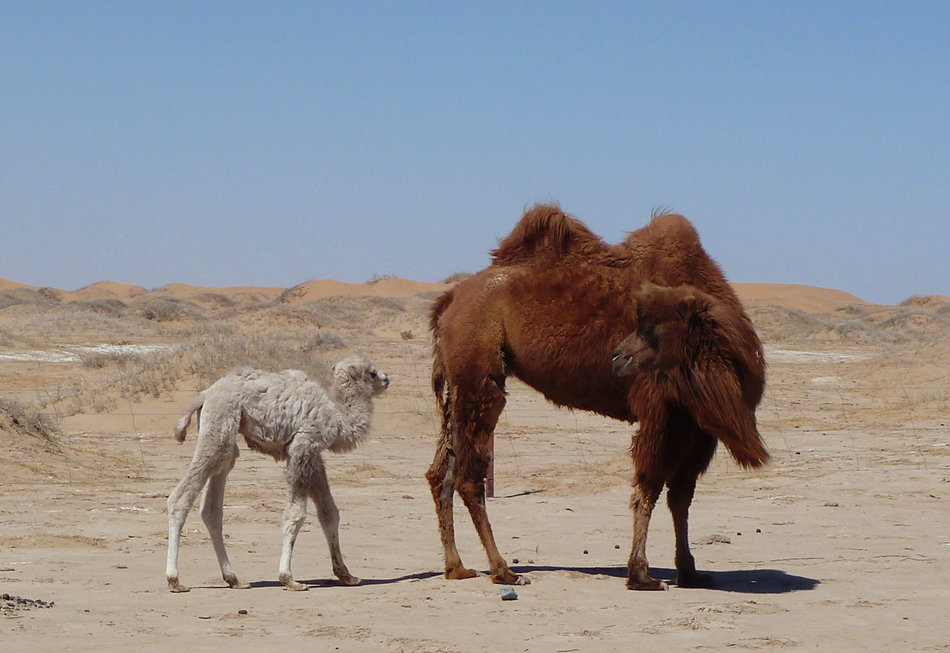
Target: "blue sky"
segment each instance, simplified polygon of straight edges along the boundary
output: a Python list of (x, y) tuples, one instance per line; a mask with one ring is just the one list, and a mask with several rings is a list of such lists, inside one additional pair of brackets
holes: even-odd
[(25, 2), (0, 0), (0, 277), (35, 285), (73, 289), (105, 279), (156, 287), (169, 283), (288, 286), (319, 277), (359, 283), (384, 274), (433, 281), (486, 266), (489, 251), (533, 202), (553, 200), (611, 242), (644, 224), (656, 206), (669, 207), (694, 221), (708, 250), (733, 281), (802, 283), (845, 290), (872, 301), (895, 303), (915, 294), (950, 292), (950, 2)]

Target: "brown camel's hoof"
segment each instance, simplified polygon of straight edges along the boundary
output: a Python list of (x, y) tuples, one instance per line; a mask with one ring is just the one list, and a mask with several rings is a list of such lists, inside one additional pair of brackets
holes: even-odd
[(713, 576), (707, 574), (703, 574), (693, 571), (691, 572), (678, 572), (677, 577), (675, 582), (678, 587), (689, 588), (710, 588), (714, 586)]
[(476, 577), (477, 573), (475, 570), (469, 569), (462, 567), (450, 569), (445, 570), (445, 579), (458, 580), (472, 578)]
[(349, 586), (353, 586), (361, 584), (362, 580), (360, 578), (347, 574), (345, 575), (338, 575), (338, 578), (341, 584)]
[(514, 573), (507, 569), (506, 572), (502, 574), (492, 576), (492, 582), (496, 584), (509, 585), (515, 585), (522, 586), (530, 584), (530, 579), (523, 575), (519, 575)]
[(645, 579), (634, 580), (632, 579), (628, 579), (626, 586), (629, 590), (648, 591), (665, 591), (670, 588), (666, 582), (648, 577)]

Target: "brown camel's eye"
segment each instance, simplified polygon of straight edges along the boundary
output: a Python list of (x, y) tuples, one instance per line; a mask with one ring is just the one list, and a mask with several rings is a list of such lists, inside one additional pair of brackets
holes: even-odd
[(644, 338), (650, 346), (651, 348), (656, 349), (658, 348), (659, 333), (659, 328), (656, 326), (650, 326), (644, 333)]

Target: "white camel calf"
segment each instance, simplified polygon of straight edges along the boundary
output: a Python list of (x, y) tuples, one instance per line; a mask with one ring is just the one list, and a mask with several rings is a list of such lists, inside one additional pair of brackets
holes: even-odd
[(295, 541), (306, 515), (308, 495), (316, 503), (318, 517), (328, 543), (334, 573), (344, 584), (355, 585), (361, 581), (349, 573), (343, 561), (338, 538), (339, 512), (333, 500), (321, 454), (325, 448), (337, 453), (352, 450), (367, 434), (373, 414), (373, 399), (387, 388), (390, 380), (362, 356), (352, 355), (334, 365), (333, 384), (329, 391), (300, 371), (288, 370), (277, 373), (242, 368), (218, 380), (190, 403), (176, 428), (175, 437), (183, 442), (192, 414), (197, 413), (198, 436), (194, 456), (184, 477), (168, 497), (169, 537), (166, 577), (171, 592), (187, 592), (188, 588), (179, 583), (178, 555), (181, 532), (187, 516), (199, 492), (207, 484), (201, 505), (201, 516), (208, 529), (224, 579), (231, 588), (245, 588), (231, 568), (223, 538), (223, 501), (226, 479), (239, 454), (237, 440), (240, 433), (251, 449), (273, 456), (277, 461), (285, 461), (289, 496), (283, 519), (283, 542), (278, 579), (288, 589), (305, 591), (308, 587), (292, 579), (291, 558)]

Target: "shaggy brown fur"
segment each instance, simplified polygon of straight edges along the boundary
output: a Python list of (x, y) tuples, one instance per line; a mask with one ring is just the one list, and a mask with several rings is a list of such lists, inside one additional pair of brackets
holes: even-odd
[[(614, 372), (622, 376), (641, 374), (634, 382), (629, 398), (633, 409), (639, 415), (668, 409), (668, 400), (673, 397), (693, 418), (701, 429), (717, 437), (740, 465), (747, 468), (760, 466), (770, 458), (757, 431), (754, 411), (761, 398), (764, 387), (764, 357), (761, 345), (748, 319), (710, 296), (690, 286), (668, 288), (646, 283), (634, 297), (638, 318), (638, 328), (616, 348), (613, 358)], [(635, 460), (636, 468), (644, 467), (649, 463)]]
[[(696, 573), (686, 536), (686, 520), (697, 477), (706, 469), (719, 437), (743, 465), (757, 466), (768, 458), (754, 427), (754, 408), (761, 394), (765, 371), (759, 341), (735, 294), (716, 263), (705, 253), (693, 226), (681, 215), (659, 215), (618, 245), (608, 245), (577, 220), (550, 204), (530, 209), (494, 252), (492, 265), (439, 296), (431, 311), (434, 357), (432, 382), (442, 417), (441, 437), (428, 475), (439, 521), (447, 578), (471, 578), (475, 572), (463, 566), (455, 544), (452, 501), (457, 490), (466, 505), (488, 556), (493, 582), (524, 583), (528, 580), (511, 572), (497, 550), (485, 507), (484, 480), (490, 456), (488, 443), (505, 402), (505, 379), (510, 373), (535, 388), (555, 404), (588, 410), (629, 422), (640, 421), (640, 433), (632, 447), (636, 468), (633, 497), (634, 537), (626, 584), (633, 589), (660, 589), (666, 585), (650, 577), (645, 554), (646, 533), (653, 507), (665, 484), (676, 530), (678, 585), (707, 585), (710, 579)], [(679, 311), (669, 312), (669, 299), (683, 296), (639, 290), (646, 280), (664, 287), (693, 286), (697, 296), (721, 322), (694, 320), (686, 334), (664, 342), (689, 345), (690, 359), (661, 346), (654, 357), (624, 376), (613, 373), (612, 358), (618, 345), (656, 313), (661, 330), (683, 326)], [(695, 384), (681, 377), (699, 373)], [(734, 412), (743, 418), (725, 419)]]

